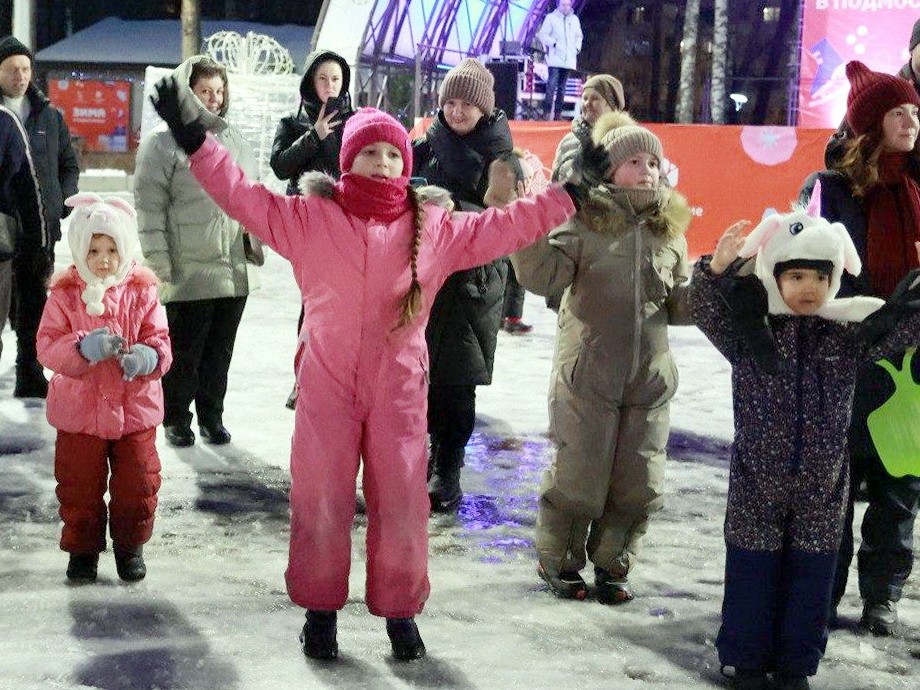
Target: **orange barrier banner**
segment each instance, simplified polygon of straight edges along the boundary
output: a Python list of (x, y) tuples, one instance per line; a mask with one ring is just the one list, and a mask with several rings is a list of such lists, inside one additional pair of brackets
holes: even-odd
[[(687, 235), (692, 256), (709, 253), (724, 230), (736, 220), (745, 219), (758, 222), (768, 208), (785, 212), (796, 199), (803, 182), (810, 173), (824, 168), (823, 159), (825, 146), (833, 130), (764, 126), (729, 126), (662, 124), (644, 124), (661, 139), (665, 157), (663, 167), (673, 187), (686, 196), (695, 214)], [(558, 143), (571, 129), (571, 124), (567, 122), (512, 121), (510, 125), (515, 145), (537, 155), (549, 172)], [(418, 119), (412, 132), (413, 136), (421, 136), (431, 119)]]

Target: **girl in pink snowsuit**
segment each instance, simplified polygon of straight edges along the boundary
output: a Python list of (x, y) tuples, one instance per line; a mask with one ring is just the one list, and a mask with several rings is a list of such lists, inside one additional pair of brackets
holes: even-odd
[(305, 311), (297, 376), (302, 395), (298, 398), (292, 447), (291, 529), (287, 587), (291, 600), (309, 610), (301, 638), (304, 653), (316, 659), (337, 657), (335, 612), (346, 604), (351, 557), (350, 538), (355, 508), (354, 491), (359, 462), (363, 458), (363, 487), (368, 508), (366, 602), (371, 613), (385, 618), (395, 658), (405, 661), (422, 657), (426, 652), (413, 618), (422, 609), (430, 591), (427, 573), (427, 522), (430, 506), (426, 486), (426, 415), (428, 355), (424, 334), (433, 295), (452, 272), (489, 262), (535, 240), (576, 212), (568, 193), (556, 185), (539, 196), (478, 214), (454, 213), (419, 203), (407, 177), (412, 168), (411, 140), (402, 125), (381, 110), (362, 108), (345, 123), (340, 154), (341, 180), (314, 185), (304, 196), (281, 196), (247, 179), (216, 139), (195, 133), (195, 123), (185, 126), (171, 109), (170, 85), (161, 83), (154, 99), (158, 111), (189, 155), (191, 172), (222, 209), (292, 263)]
[[(64, 202), (75, 208), (67, 236), (75, 264), (51, 278), (49, 295), (37, 333), (38, 360), (54, 372), (48, 391), (46, 412), (49, 423), (58, 430), (55, 451), (55, 476), (63, 526), (60, 547), (71, 554), (66, 576), (73, 581), (95, 581), (99, 554), (106, 548), (106, 524), (111, 532), (118, 576), (125, 581), (140, 580), (147, 574), (141, 548), (151, 537), (160, 479), (160, 463), (155, 445), (156, 427), (163, 421), (163, 393), (160, 379), (173, 361), (165, 311), (158, 299), (156, 276), (132, 260), (138, 243), (135, 208), (120, 198), (105, 200), (93, 194), (77, 194)], [(107, 488), (110, 496), (108, 512), (104, 498)]]

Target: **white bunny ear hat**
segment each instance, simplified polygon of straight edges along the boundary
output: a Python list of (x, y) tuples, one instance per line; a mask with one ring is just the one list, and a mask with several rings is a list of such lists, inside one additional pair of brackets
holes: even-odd
[[(104, 314), (103, 297), (108, 287), (121, 283), (130, 269), (138, 246), (138, 233), (135, 208), (121, 197), (103, 197), (90, 193), (78, 193), (65, 200), (66, 205), (74, 208), (68, 231), (68, 241), (76, 269), (87, 285), (82, 295), (88, 313), (96, 316)], [(117, 273), (105, 279), (97, 277), (89, 270), (86, 259), (92, 237), (96, 234), (107, 235), (113, 239), (120, 257), (120, 264)]]
[(747, 237), (740, 251), (742, 257), (756, 256), (754, 272), (765, 286), (768, 294), (768, 309), (771, 314), (794, 314), (782, 298), (774, 272), (776, 264), (792, 260), (829, 261), (832, 265), (828, 298), (816, 315), (839, 321), (860, 321), (883, 305), (883, 300), (869, 297), (859, 297), (836, 299), (844, 270), (855, 276), (860, 274), (862, 267), (860, 258), (849, 234), (841, 223), (831, 223), (820, 216), (820, 181), (817, 181), (808, 208), (796, 208), (791, 213), (767, 215)]

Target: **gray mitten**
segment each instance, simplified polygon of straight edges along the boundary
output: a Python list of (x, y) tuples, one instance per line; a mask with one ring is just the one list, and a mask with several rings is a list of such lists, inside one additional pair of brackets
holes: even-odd
[(124, 380), (131, 381), (137, 376), (150, 375), (158, 363), (158, 355), (154, 349), (146, 345), (138, 343), (131, 346), (129, 351), (119, 357), (119, 362), (124, 373)]
[(111, 332), (108, 327), (101, 327), (86, 334), (79, 342), (78, 347), (81, 354), (84, 358), (93, 363), (109, 359), (125, 349), (126, 345), (125, 339)]

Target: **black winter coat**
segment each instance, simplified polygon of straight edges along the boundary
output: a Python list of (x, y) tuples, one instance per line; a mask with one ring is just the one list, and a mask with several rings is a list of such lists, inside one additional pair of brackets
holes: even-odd
[[(500, 323), (507, 266), (503, 258), (488, 264), (451, 275), (435, 297), (426, 333), (429, 350), (431, 384), (436, 385), (489, 385), (491, 381), (498, 331)], [(512, 149), (511, 134), (507, 119), (501, 110), (495, 110), (491, 116), (483, 117), (472, 132), (464, 136), (457, 135), (449, 128), (440, 112), (423, 137), (413, 143), (414, 161), (413, 174), (448, 190), (459, 210), (480, 212), (484, 207), (484, 197), (488, 184), (488, 167), (494, 159)]]
[[(288, 195), (300, 193), (299, 178), (308, 171), (326, 172), (337, 179), (340, 175), (339, 160), (341, 137), (345, 121), (354, 113), (348, 92), (350, 73), (347, 63), (337, 54), (326, 51), (316, 51), (307, 58), (305, 73), (300, 84), (301, 104), (296, 114), (282, 118), (276, 130), (270, 160), (271, 169), (279, 179), (288, 181), (287, 191)], [(341, 123), (323, 140), (319, 139), (314, 129), (322, 103), (316, 93), (313, 83), (315, 68), (321, 63), (331, 59), (340, 63), (343, 73), (341, 96), (347, 105), (336, 117)]]
[[(24, 125), (28, 135), (34, 164), (40, 187), (48, 234), (52, 243), (61, 239), (60, 220), (68, 215), (71, 209), (64, 206), (64, 200), (77, 192), (80, 171), (78, 159), (71, 142), (71, 137), (61, 112), (51, 105), (50, 101), (34, 84), (30, 84), (25, 97), (29, 99), (31, 111)], [(24, 238), (35, 233), (29, 229), (24, 229)], [(25, 250), (39, 248), (27, 244)]]
[(13, 258), (13, 250), (24, 240), (30, 242), (37, 248), (46, 245), (40, 243), (47, 237), (40, 199), (39, 183), (29, 154), (27, 135), (15, 114), (5, 108), (0, 108), (0, 212), (16, 218), (18, 222), (18, 228), (27, 228), (32, 232), (28, 239), (19, 234), (8, 246), (0, 245), (0, 262)]

